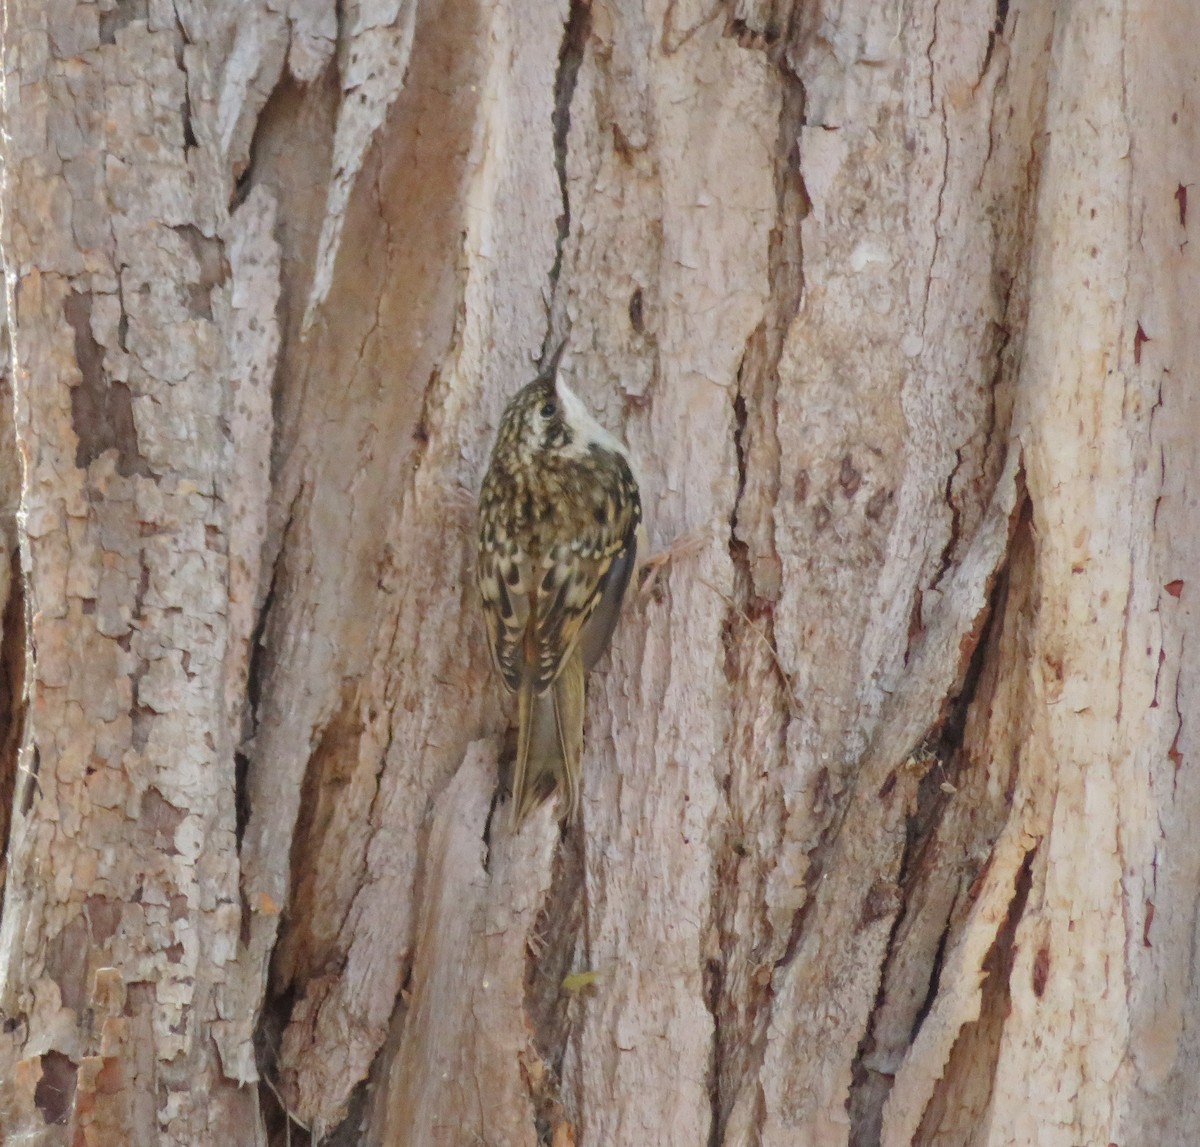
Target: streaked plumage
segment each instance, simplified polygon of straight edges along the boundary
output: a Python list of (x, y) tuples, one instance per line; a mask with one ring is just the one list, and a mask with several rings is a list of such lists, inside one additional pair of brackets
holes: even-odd
[(504, 412), (480, 495), (480, 526), (477, 574), (492, 655), (507, 689), (517, 695), (518, 746), (512, 786), (514, 824), (561, 783), (566, 795), (566, 815), (573, 819), (579, 807), (585, 675), (607, 647), (634, 567), (641, 506), (637, 485), (624, 447), (594, 421), (580, 400), (556, 377), (561, 346), (544, 372), (515, 395)]

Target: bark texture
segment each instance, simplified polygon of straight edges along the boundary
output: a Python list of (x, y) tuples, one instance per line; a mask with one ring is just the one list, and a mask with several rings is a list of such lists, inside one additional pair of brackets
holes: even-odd
[[(797, 0), (98, 0), (2, 2), (3, 239), (9, 360), (0, 425), (0, 832), (8, 837), (0, 932), (0, 1141), (36, 1144), (275, 1144), (811, 1147), (1190, 1144), (1200, 1109), (1195, 733), (1184, 719), (1200, 702), (1192, 576), (1199, 560), (1198, 262), (1189, 245), (1188, 191), (1200, 170), (1200, 12), (1192, 3)], [(582, 826), (562, 837), (546, 806), (513, 838), (497, 809), (510, 715), (489, 666), (473, 585), (474, 501), (499, 413), (544, 350), (569, 332), (565, 374), (638, 460), (652, 548), (667, 558), (633, 601), (589, 687)]]

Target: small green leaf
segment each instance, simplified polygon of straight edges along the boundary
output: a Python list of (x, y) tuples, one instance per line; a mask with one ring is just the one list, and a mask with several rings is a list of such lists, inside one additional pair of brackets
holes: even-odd
[(581, 992), (594, 985), (600, 978), (599, 972), (592, 970), (582, 970), (565, 975), (561, 986), (569, 993), (573, 995)]

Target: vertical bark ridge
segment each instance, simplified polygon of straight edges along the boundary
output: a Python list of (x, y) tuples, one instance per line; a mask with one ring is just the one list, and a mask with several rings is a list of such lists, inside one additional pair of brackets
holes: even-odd
[[(483, 8), (428, 4), (416, 9), (404, 88), (392, 103), (345, 202), (332, 279), (307, 297), (324, 296), (284, 354), (291, 374), (282, 379), (276, 522), (287, 504), (291, 523), (281, 556), (277, 607), (265, 630), (270, 648), (249, 772), (252, 812), (245, 846), (250, 904), (266, 903), (250, 930), (254, 960), (268, 960), (277, 927), (268, 906), (285, 902), (291, 854), (305, 873), (276, 965), (280, 995), (290, 968), (302, 975), (279, 1050), (285, 1102), (319, 1133), (345, 1119), (347, 1098), (369, 1071), (388, 1034), (402, 1051), (407, 1012), (396, 1002), (412, 961), (417, 897), (437, 894), (425, 879), (423, 856), (432, 803), (461, 763), (465, 746), (495, 720), (497, 710), (471, 591), (472, 494), (502, 402), (524, 377), (545, 333), (545, 277), (555, 251), (553, 124), (555, 62), (562, 38), (559, 5)], [(302, 774), (320, 743), (322, 777), (346, 777), (342, 798), (317, 797), (322, 835), (293, 834)], [(305, 114), (292, 100), (273, 109), (283, 129), (299, 129)], [(290, 769), (281, 809), (276, 761)], [(342, 108), (358, 97), (343, 75)], [(276, 147), (275, 171), (286, 173), (288, 158)], [(310, 244), (312, 232), (296, 226), (295, 240)], [(534, 123), (542, 130), (533, 143), (524, 131)], [(332, 721), (347, 735), (324, 736)], [(315, 773), (309, 792), (324, 791)]]
[[(386, 1035), (411, 944), (410, 896), (418, 852), (413, 845), (429, 794), (411, 801), (394, 819), (386, 815), (388, 760), (401, 759), (399, 784), (426, 787), (439, 782), (410, 752), (429, 736), (398, 705), (423, 714), (412, 698), (439, 674), (437, 663), (462, 644), (454, 629), (436, 637), (430, 615), (457, 600), (462, 582), (461, 508), (452, 485), (431, 490), (413, 468), (432, 453), (439, 466), (452, 445), (422, 418), (429, 392), (446, 392), (437, 364), (450, 345), (461, 294), (448, 253), (457, 243), (479, 99), (478, 11), (470, 5), (448, 17), (433, 4), (416, 13), (407, 81), (365, 153), (337, 229), (335, 268), (324, 287), (314, 277), (330, 234), (322, 214), (340, 208), (293, 185), (306, 145), (316, 161), (333, 164), (352, 136), (347, 74), (335, 116), (331, 87), (282, 94), (268, 110), (276, 127), (261, 138), (263, 176), (291, 186), (296, 212), (289, 226), (288, 346), (279, 393), (281, 435), (276, 457), (277, 492), (273, 518), (280, 551), (277, 602), (265, 629), (268, 651), (248, 780), (252, 811), (243, 848), (252, 918), (250, 968), (268, 966), (295, 862), (306, 875), (283, 939), (272, 993), (286, 994), (291, 974), (301, 974), (279, 1052), (284, 1099), (301, 1120), (321, 1130), (336, 1127)], [(420, 563), (439, 564), (446, 578), (435, 604), (407, 596)], [(305, 773), (325, 829), (318, 838), (296, 833)], [(361, 70), (383, 46), (342, 30)], [(381, 928), (374, 917), (381, 878), (391, 907)], [(325, 300), (305, 323), (305, 310), (322, 291)], [(307, 146), (306, 133), (338, 127)], [(332, 780), (343, 789), (340, 800), (322, 786)]]
[[(230, 992), (239, 925), (234, 798), (234, 732), (242, 716), (238, 673), (247, 638), (242, 608), (258, 557), (253, 523), (266, 494), (259, 471), (264, 387), (275, 350), (268, 201), (247, 201), (231, 217), (226, 207), (240, 157), (238, 135), (216, 139), (210, 67), (228, 29), (208, 13), (195, 13), (187, 30), (134, 3), (101, 20), (95, 9), (57, 10), (30, 25), (30, 6), (8, 5), (5, 17), (24, 33), (4, 47), (22, 79), (21, 104), (6, 108), (5, 264), (18, 282), (10, 322), (23, 336), (13, 375), (17, 433), (28, 449), (23, 491), (31, 630), (24, 757), (39, 773), (12, 831), (5, 916), (0, 930), (6, 1130), (46, 1130), (47, 1142), (93, 1134), (127, 1140), (257, 1142), (259, 1128), (252, 1095), (233, 1083), (254, 1073), (248, 1028)], [(47, 862), (59, 873), (51, 883), (30, 878)]]
[(711, 926), (715, 937), (706, 970), (706, 995), (714, 1026), (710, 1088), (713, 1111), (710, 1144), (748, 1142), (761, 1109), (757, 1076), (764, 1052), (773, 964), (785, 954), (790, 923), (767, 908), (769, 885), (789, 878), (779, 855), (786, 832), (786, 747), (795, 698), (775, 645), (774, 604), (780, 592), (780, 562), (775, 546), (774, 509), (779, 497), (778, 391), (780, 362), (788, 329), (799, 310), (803, 286), (801, 227), (808, 206), (798, 166), (799, 137), (804, 117), (804, 91), (783, 57), (784, 31), (771, 22), (752, 29), (744, 19), (731, 18), (726, 28), (744, 50), (762, 50), (777, 67), (779, 115), (774, 161), (776, 215), (768, 250), (769, 299), (739, 366), (734, 404), (738, 489), (730, 521), (729, 551), (737, 573), (732, 596), (725, 604), (725, 675), (735, 699), (721, 783), (726, 804), (714, 860), (715, 876)]

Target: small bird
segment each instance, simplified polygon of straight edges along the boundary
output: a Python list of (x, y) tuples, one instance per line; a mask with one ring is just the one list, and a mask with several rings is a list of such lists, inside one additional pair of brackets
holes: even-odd
[(559, 345), (545, 369), (513, 397), (504, 411), (480, 494), (477, 576), (492, 657), (508, 691), (518, 696), (517, 754), (512, 776), (512, 824), (517, 829), (529, 811), (558, 787), (565, 789), (567, 820), (577, 817), (580, 799), (585, 676), (608, 646), (635, 565), (641, 508), (638, 486), (625, 447), (595, 421), (580, 400), (557, 375), (564, 344)]

